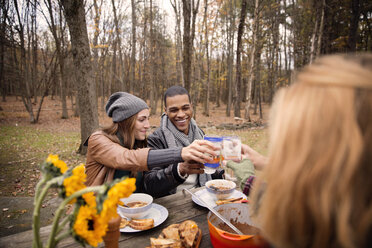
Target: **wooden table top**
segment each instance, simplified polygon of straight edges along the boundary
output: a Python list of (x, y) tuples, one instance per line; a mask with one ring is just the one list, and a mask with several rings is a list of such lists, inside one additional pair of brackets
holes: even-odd
[[(150, 237), (158, 237), (162, 230), (164, 228), (172, 224), (181, 223), (182, 221), (190, 219), (196, 222), (202, 231), (202, 239), (199, 248), (212, 247), (210, 240), (207, 217), (209, 210), (194, 203), (191, 198), (190, 194), (185, 195), (181, 192), (172, 195), (156, 199), (155, 198), (154, 202), (163, 206), (166, 207), (169, 213), (168, 218), (160, 225), (152, 229), (145, 231), (134, 233), (121, 233), (119, 241), (119, 247), (133, 247), (140, 248), (150, 246)], [(27, 248), (32, 247), (32, 243), (33, 237), (32, 230), (23, 232), (0, 238), (0, 247), (8, 247)], [(58, 247), (82, 247), (74, 239), (69, 237), (61, 241)], [(41, 238), (45, 243), (51, 228), (51, 226), (41, 227), (40, 233)], [(104, 247), (103, 242), (97, 247)], [(196, 192), (201, 188), (198, 188), (191, 191)]]

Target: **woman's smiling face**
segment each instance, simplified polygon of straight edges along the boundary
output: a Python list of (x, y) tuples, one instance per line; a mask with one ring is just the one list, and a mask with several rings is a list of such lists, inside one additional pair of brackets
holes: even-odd
[(147, 131), (150, 127), (149, 118), (149, 111), (148, 109), (144, 109), (138, 113), (134, 129), (134, 135), (136, 140), (145, 140)]

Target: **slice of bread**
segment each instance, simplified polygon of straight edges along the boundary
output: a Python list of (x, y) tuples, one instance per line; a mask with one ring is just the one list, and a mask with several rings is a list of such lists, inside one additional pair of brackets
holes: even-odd
[(128, 225), (132, 228), (138, 230), (147, 230), (154, 227), (154, 219), (133, 219), (129, 221)]
[(194, 221), (190, 220), (185, 220), (187, 221), (182, 222), (179, 227), (179, 233), (184, 247), (188, 248), (192, 248), (194, 246), (194, 242), (196, 241), (198, 237), (199, 229), (197, 225)]
[(221, 200), (217, 200), (216, 203), (216, 205), (221, 205), (231, 203), (235, 203), (240, 202), (243, 198), (241, 197), (239, 198), (233, 198)]
[(201, 231), (195, 222), (191, 220), (187, 220), (179, 224), (173, 224), (163, 229), (161, 233), (158, 238), (150, 238), (152, 244), (147, 248), (196, 248), (199, 246), (201, 239)]
[(158, 238), (150, 238), (151, 243), (151, 247), (162, 248), (182, 248), (181, 241), (179, 240), (168, 239)]
[(120, 229), (125, 228), (129, 223), (129, 221), (125, 218), (121, 218), (120, 227)]
[(178, 231), (179, 224), (173, 224), (162, 230), (162, 233), (158, 236), (160, 237), (168, 239), (171, 239), (180, 240), (179, 229)]

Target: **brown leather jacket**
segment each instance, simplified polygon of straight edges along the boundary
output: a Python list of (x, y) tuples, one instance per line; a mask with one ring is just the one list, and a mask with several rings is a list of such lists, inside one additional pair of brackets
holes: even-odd
[(112, 141), (101, 131), (96, 131), (89, 137), (86, 163), (85, 167), (87, 176), (86, 185), (91, 186), (99, 185), (113, 180), (115, 169), (118, 169), (132, 171), (148, 171), (147, 162), (148, 155), (150, 148), (144, 148), (133, 150), (128, 149), (123, 147), (119, 144)]

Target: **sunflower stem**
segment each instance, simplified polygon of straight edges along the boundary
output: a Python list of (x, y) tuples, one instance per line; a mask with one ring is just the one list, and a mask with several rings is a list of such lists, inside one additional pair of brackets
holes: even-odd
[(59, 234), (64, 228), (67, 223), (68, 223), (70, 215), (69, 217), (69, 215), (67, 216), (59, 223), (58, 228), (56, 233)]
[(60, 217), (63, 212), (64, 208), (69, 202), (75, 198), (79, 197), (86, 193), (91, 192), (99, 192), (104, 186), (100, 185), (102, 186), (94, 186), (86, 188), (83, 189), (76, 192), (75, 192), (64, 200), (59, 206), (55, 213), (55, 218), (54, 216), (51, 232), (49, 236), (48, 242), (46, 248), (51, 248), (56, 246), (56, 241), (54, 237), (55, 237)]
[(50, 181), (50, 177), (46, 176), (47, 177), (43, 177), (41, 181), (37, 184), (34, 200), (33, 221), (33, 233), (34, 237), (33, 244), (33, 248), (40, 248), (42, 247), (42, 243), (40, 239), (40, 217), (39, 219), (41, 205), (47, 193), (49, 188), (61, 178), (59, 177), (55, 178), (51, 180)]
[(67, 237), (69, 237), (70, 233), (70, 230), (67, 230), (67, 231), (61, 234), (55, 238), (55, 245), (56, 247), (58, 243), (62, 240)]

